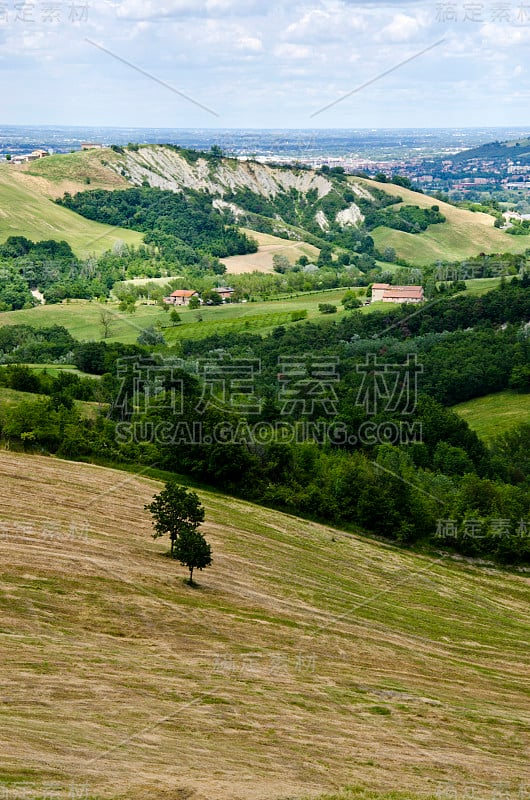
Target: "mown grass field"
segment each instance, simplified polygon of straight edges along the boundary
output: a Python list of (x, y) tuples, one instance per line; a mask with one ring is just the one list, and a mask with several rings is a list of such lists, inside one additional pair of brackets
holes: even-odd
[[(478, 278), (465, 281), (466, 285), (466, 291), (461, 293), (473, 296), (479, 296), (500, 287), (502, 278), (498, 277), (491, 278)], [(510, 281), (510, 278), (506, 279)]]
[(281, 800), (325, 796), (351, 800), (402, 800), (432, 797), (519, 798), (527, 774), (529, 707), (529, 577), (442, 556), (429, 558), (206, 491), (199, 492), (207, 513), (204, 531), (213, 548), (214, 566), (198, 575), (199, 589), (184, 584), (185, 570), (164, 556), (167, 544), (151, 538), (151, 521), (143, 506), (161, 486), (152, 478), (97, 467), (0, 451), (0, 536), (1, 740), (0, 786), (15, 796), (205, 800)]
[[(9, 236), (22, 235), (34, 241), (47, 239), (66, 240), (78, 256), (96, 255), (110, 249), (118, 241), (137, 245), (141, 243), (143, 237), (140, 233), (93, 222), (55, 204), (51, 198), (64, 193), (50, 190), (51, 183), (47, 180), (30, 175), (21, 168), (4, 163), (0, 165), (0, 241), (5, 241)], [(63, 159), (63, 155), (51, 158)], [(91, 188), (85, 185), (84, 189)]]
[(494, 227), (494, 218), (487, 214), (460, 209), (432, 198), (391, 184), (384, 184), (362, 179), (351, 179), (368, 187), (372, 186), (383, 190), (388, 194), (401, 197), (404, 203), (421, 207), (430, 207), (434, 204), (438, 205), (442, 214), (447, 218), (445, 223), (430, 226), (427, 230), (419, 234), (413, 234), (382, 227), (376, 228), (371, 234), (378, 249), (382, 251), (386, 247), (393, 247), (399, 256), (405, 259), (414, 266), (421, 266), (447, 260), (462, 260), (473, 255), (510, 252), (521, 253), (530, 247), (530, 240), (526, 237), (514, 237)]
[(303, 255), (307, 256), (311, 262), (316, 262), (320, 252), (318, 248), (303, 241), (298, 242), (286, 240), (269, 234), (261, 233), (245, 228), (241, 228), (247, 235), (258, 242), (259, 248), (257, 253), (220, 259), (226, 267), (228, 275), (232, 274), (236, 275), (255, 272), (273, 273), (273, 259), (275, 255), (286, 256), (292, 265)]
[(470, 427), (480, 437), (486, 441), (490, 441), (497, 436), (506, 432), (518, 424), (530, 422), (530, 395), (504, 391), (462, 403), (454, 407), (454, 411), (466, 421)]
[(91, 340), (100, 340), (103, 336), (101, 317), (102, 309), (108, 309), (114, 316), (110, 340), (114, 339), (128, 343), (134, 342), (142, 329), (157, 322), (165, 320), (164, 312), (159, 308), (151, 306), (139, 306), (137, 312), (133, 315), (118, 312), (118, 304), (102, 304), (96, 301), (71, 301), (73, 302), (46, 306), (38, 306), (32, 309), (0, 313), (0, 326), (7, 324), (26, 324), (39, 328), (54, 325), (61, 325), (68, 329), (75, 338), (86, 341)]

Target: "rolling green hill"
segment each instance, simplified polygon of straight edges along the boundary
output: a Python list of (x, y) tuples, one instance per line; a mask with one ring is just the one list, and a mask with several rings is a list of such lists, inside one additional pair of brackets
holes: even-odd
[(494, 218), (487, 214), (465, 210), (398, 186), (359, 179), (352, 179), (369, 187), (374, 186), (393, 196), (401, 197), (406, 204), (427, 208), (435, 204), (439, 206), (441, 213), (447, 218), (445, 223), (431, 226), (424, 232), (416, 234), (380, 227), (374, 230), (371, 234), (378, 249), (383, 251), (385, 247), (393, 247), (399, 256), (415, 266), (422, 266), (440, 261), (462, 260), (473, 255), (509, 252), (514, 253), (523, 253), (530, 245), (526, 237), (513, 237), (494, 227)]
[[(213, 546), (214, 565), (198, 577), (200, 586), (193, 590), (183, 582), (185, 570), (165, 557), (166, 543), (151, 539), (151, 522), (143, 507), (161, 486), (150, 478), (107, 469), (3, 451), (0, 456), (3, 501), (0, 508), (2, 685), (0, 785), (9, 796), (205, 800), (280, 800), (318, 796), (370, 800), (440, 797), (520, 798), (527, 764), (524, 735), (528, 722), (528, 577), (449, 558), (418, 555), (210, 492), (199, 492), (206, 508), (205, 534)], [(347, 785), (362, 788), (339, 793)]]
[[(301, 197), (312, 195), (320, 200), (333, 195), (334, 186), (332, 178), (307, 170), (276, 168), (267, 165), (228, 159), (211, 160), (206, 157), (193, 160), (173, 148), (153, 145), (130, 149), (117, 153), (111, 150), (82, 152), (48, 157), (21, 168), (4, 164), (0, 170), (0, 238), (16, 232), (31, 238), (66, 238), (79, 253), (106, 249), (113, 240), (140, 242), (140, 234), (109, 230), (108, 238), (98, 239), (105, 231), (105, 227), (73, 215), (49, 202), (50, 198), (60, 197), (67, 191), (73, 194), (91, 188), (116, 189), (145, 184), (174, 191), (190, 189), (210, 192), (221, 208), (227, 206), (244, 221), (246, 212), (232, 202), (227, 204), (223, 198), (237, 192), (268, 200), (278, 197), (288, 198), (294, 190)], [(437, 203), (446, 219), (446, 223), (431, 225), (423, 233), (413, 234), (385, 227), (378, 227), (371, 233), (378, 248), (393, 247), (400, 256), (416, 267), (442, 260), (459, 260), (482, 253), (522, 252), (529, 246), (526, 237), (513, 237), (493, 227), (494, 217), (457, 208), (421, 194), (387, 183), (383, 184), (359, 178), (348, 178), (360, 198), (369, 199), (371, 190), (376, 189), (403, 199), (404, 204), (428, 208)], [(355, 225), (362, 216), (355, 202), (347, 219)], [(247, 260), (268, 272), (271, 268), (270, 257), (262, 264), (256, 257)], [(287, 220), (271, 223), (287, 232), (294, 230)], [(304, 254), (308, 252), (302, 231), (296, 233)], [(249, 266), (236, 260), (233, 269), (246, 271)], [(307, 233), (307, 240), (314, 242), (316, 235)], [(325, 225), (333, 218), (320, 217)]]
[[(34, 176), (16, 166), (3, 163), (0, 167), (0, 241), (4, 241), (10, 236), (24, 236), (34, 241), (47, 239), (66, 240), (80, 257), (100, 253), (110, 249), (115, 242), (120, 241), (132, 244), (140, 244), (143, 236), (136, 232), (112, 227), (93, 222), (55, 204), (53, 199), (58, 189), (42, 178)], [(49, 159), (52, 164), (47, 170), (51, 169), (56, 161), (64, 156), (56, 156)]]
[[(331, 319), (337, 321), (353, 312), (342, 309), (341, 301), (348, 289), (340, 288), (316, 292), (311, 292), (260, 302), (227, 304), (219, 306), (202, 306), (199, 312), (185, 308), (179, 308), (180, 324), (172, 325), (168, 315), (159, 306), (138, 304), (135, 313), (119, 312), (119, 303), (107, 303), (103, 305), (97, 301), (79, 300), (50, 305), (40, 305), (33, 308), (0, 313), (0, 327), (7, 325), (25, 324), (38, 328), (62, 325), (76, 338), (82, 340), (100, 340), (103, 336), (101, 313), (104, 308), (114, 316), (108, 341), (134, 343), (142, 329), (158, 324), (169, 345), (184, 339), (201, 339), (215, 334), (240, 333), (269, 334), (276, 326), (294, 324), (291, 318), (292, 312), (307, 311), (307, 320), (322, 321)], [(459, 294), (481, 295), (499, 286), (501, 278), (471, 279), (466, 282), (466, 290)], [(360, 308), (356, 313), (367, 314), (383, 309), (390, 313), (398, 309), (379, 302)], [(318, 305), (327, 303), (337, 306), (337, 312), (331, 316), (322, 316)]]
[(451, 159), (453, 163), (458, 164), (476, 159), (492, 161), (497, 162), (504, 161), (508, 158), (515, 158), (519, 160), (527, 161), (530, 157), (530, 139), (524, 138), (519, 140), (499, 141), (492, 142), (470, 149), (465, 150), (453, 155)]
[(32, 162), (23, 166), (21, 171), (25, 175), (39, 180), (32, 183), (42, 185), (52, 197), (61, 197), (67, 190), (71, 193), (92, 188), (114, 189), (127, 188), (129, 182), (117, 171), (110, 166), (116, 162), (118, 156), (110, 149), (99, 150), (79, 151), (67, 154), (59, 154)]

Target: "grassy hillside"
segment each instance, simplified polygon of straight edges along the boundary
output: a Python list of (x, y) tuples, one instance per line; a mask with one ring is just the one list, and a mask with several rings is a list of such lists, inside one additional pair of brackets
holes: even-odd
[(23, 166), (22, 173), (37, 179), (32, 182), (46, 188), (46, 192), (55, 197), (61, 197), (66, 192), (74, 193), (80, 191), (85, 191), (89, 188), (117, 189), (129, 187), (128, 180), (109, 167), (116, 161), (116, 154), (110, 149), (103, 150), (81, 151), (68, 154), (60, 154), (35, 161)]
[(480, 437), (487, 441), (523, 422), (530, 422), (530, 395), (520, 394), (514, 392), (504, 391), (457, 405), (454, 409)]
[(420, 266), (434, 263), (438, 260), (462, 260), (472, 255), (507, 252), (518, 253), (524, 252), (530, 245), (530, 241), (525, 237), (513, 237), (494, 227), (494, 219), (489, 215), (458, 208), (421, 194), (390, 184), (383, 184), (361, 179), (352, 179), (369, 187), (376, 187), (391, 195), (401, 197), (404, 203), (421, 207), (430, 207), (434, 204), (438, 205), (442, 214), (447, 218), (445, 223), (430, 226), (426, 231), (419, 234), (412, 234), (392, 229), (380, 227), (371, 232), (376, 245), (381, 251), (386, 247), (394, 247), (398, 255), (416, 266)]
[(132, 315), (118, 312), (118, 304), (107, 304), (103, 306), (96, 301), (75, 301), (75, 302), (46, 306), (38, 306), (32, 309), (0, 313), (0, 326), (7, 324), (27, 324), (38, 328), (56, 325), (63, 325), (76, 338), (82, 340), (94, 340), (102, 338), (101, 313), (103, 307), (115, 313), (115, 322), (112, 326), (112, 335), (110, 339), (129, 343), (134, 342), (142, 329), (155, 323), (159, 320), (167, 324), (167, 320), (161, 308), (150, 306), (140, 306), (136, 314)]
[(207, 510), (205, 533), (213, 545), (214, 563), (194, 590), (183, 583), (184, 569), (164, 557), (166, 543), (151, 539), (151, 523), (143, 508), (160, 486), (151, 479), (91, 466), (2, 452), (0, 462), (3, 499), (0, 509), (2, 682), (0, 785), (15, 796), (205, 800), (276, 800), (338, 793), (346, 784), (375, 790), (345, 792), (340, 798), (491, 797), (502, 788), (503, 798), (519, 797), (526, 767), (524, 731), (530, 720), (528, 701), (528, 577), (442, 558), (426, 558), (208, 492), (200, 493)]
[[(55, 204), (51, 199), (58, 194), (52, 191), (48, 181), (32, 176), (15, 166), (3, 163), (0, 167), (0, 242), (13, 235), (22, 235), (34, 241), (46, 239), (66, 240), (79, 256), (101, 253), (111, 248), (117, 240), (132, 244), (140, 244), (143, 236), (136, 232), (112, 227), (87, 220), (72, 212)], [(65, 156), (56, 156), (49, 160), (66, 158)]]

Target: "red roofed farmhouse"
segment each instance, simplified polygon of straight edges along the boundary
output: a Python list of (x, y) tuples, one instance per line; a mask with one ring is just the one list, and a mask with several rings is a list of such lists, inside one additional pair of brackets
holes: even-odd
[(392, 286), (388, 284), (374, 284), (372, 288), (372, 302), (379, 301), (390, 303), (419, 303), (425, 300), (423, 286)]
[(390, 288), (390, 284), (386, 283), (374, 283), (372, 286), (372, 302), (380, 301), (383, 299), (383, 295), (386, 290)]
[(164, 302), (176, 306), (188, 306), (192, 297), (199, 297), (199, 292), (192, 290), (176, 290), (168, 297), (164, 297)]

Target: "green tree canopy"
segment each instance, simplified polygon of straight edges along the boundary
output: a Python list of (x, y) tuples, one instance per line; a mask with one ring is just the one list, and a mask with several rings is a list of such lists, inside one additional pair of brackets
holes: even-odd
[(179, 560), (182, 565), (188, 567), (190, 573), (189, 584), (193, 585), (193, 572), (195, 568), (200, 570), (212, 564), (211, 547), (199, 530), (182, 532), (176, 542), (173, 555)]
[(205, 512), (197, 494), (179, 485), (174, 481), (168, 481), (162, 491), (154, 497), (152, 502), (144, 506), (152, 514), (154, 521), (154, 531), (153, 538), (159, 538), (169, 534), (171, 545), (171, 556), (175, 555), (175, 546), (178, 539), (182, 535), (195, 533), (205, 516)]

